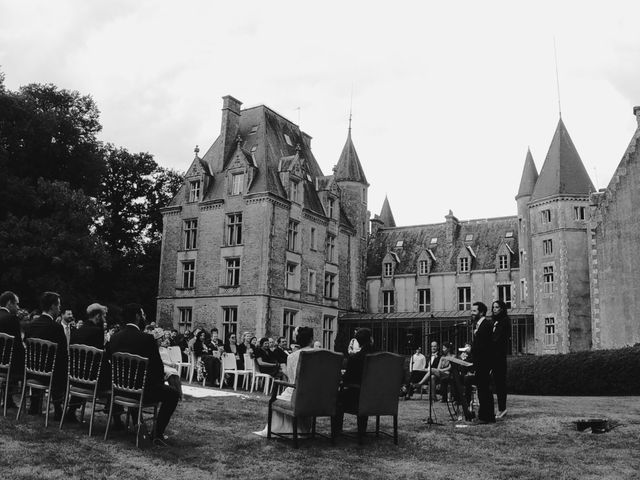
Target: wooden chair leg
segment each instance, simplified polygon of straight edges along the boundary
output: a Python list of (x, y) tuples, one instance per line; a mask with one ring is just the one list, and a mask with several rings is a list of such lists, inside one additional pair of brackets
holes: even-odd
[(63, 404), (63, 409), (62, 411), (63, 413), (60, 420), (59, 429), (62, 430), (63, 424), (65, 417), (65, 413), (67, 410), (69, 402), (69, 386), (68, 384), (65, 399), (65, 400)]
[(269, 404), (268, 411), (267, 431), (267, 438), (271, 439), (271, 431), (272, 417), (273, 413), (272, 411), (271, 404)]
[(3, 411), (3, 416), (6, 417), (7, 411), (8, 394), (9, 390), (9, 377), (7, 377), (7, 381), (4, 382), (4, 390)]
[(398, 445), (398, 416), (394, 414), (393, 419), (394, 439), (394, 444), (397, 445)]
[[(91, 437), (95, 411), (96, 405), (96, 398), (94, 397), (92, 401), (92, 405), (90, 418), (89, 433), (89, 437)], [(86, 402), (83, 406), (82, 413), (81, 421), (83, 421), (84, 415), (84, 409), (86, 405)]]
[[(45, 428), (49, 427), (48, 426), (49, 412), (51, 404), (51, 391), (50, 388), (47, 394), (46, 412), (45, 417)], [(63, 411), (63, 415), (64, 417), (64, 413)]]
[(113, 400), (114, 395), (113, 394), (111, 395), (109, 413), (108, 415), (106, 428), (104, 438), (105, 442), (107, 440), (109, 431), (110, 423), (113, 413), (113, 409), (114, 405)]
[(19, 420), (22, 409), (26, 402), (26, 396), (25, 398), (26, 390), (26, 374), (25, 376), (25, 380), (23, 381), (23, 385), (20, 402), (17, 413), (16, 420)]
[(293, 419), (293, 436), (294, 448), (299, 448), (298, 429), (298, 420), (296, 416), (294, 416)]

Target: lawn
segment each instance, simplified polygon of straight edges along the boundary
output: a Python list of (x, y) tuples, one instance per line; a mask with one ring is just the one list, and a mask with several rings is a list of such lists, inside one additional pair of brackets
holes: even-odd
[[(427, 428), (423, 422), (429, 405), (426, 400), (401, 401), (399, 414), (400, 440), (398, 447), (387, 437), (370, 437), (362, 447), (352, 438), (341, 437), (334, 448), (327, 439), (303, 440), (300, 450), (294, 450), (289, 442), (263, 439), (250, 433), (263, 428), (266, 419), (267, 399), (264, 395), (252, 394), (240, 397), (190, 398), (180, 404), (167, 432), (171, 437), (172, 447), (136, 450), (133, 436), (123, 433), (115, 434), (106, 443), (102, 439), (106, 417), (98, 415), (93, 438), (87, 438), (88, 425), (72, 426), (61, 431), (54, 425), (45, 430), (43, 418), (26, 415), (17, 423), (14, 416), (0, 419), (0, 479), (182, 479), (186, 480), (236, 478), (241, 479), (320, 478), (349, 479), (407, 478), (450, 479), (623, 479), (640, 478), (640, 403), (638, 397), (509, 397), (509, 416), (495, 425), (457, 427), (449, 419), (444, 405), (436, 404), (437, 419), (444, 425)], [(616, 428), (605, 434), (577, 432), (572, 422), (580, 417), (609, 417)], [(346, 430), (355, 428), (354, 422), (347, 416)], [(327, 429), (329, 423), (319, 420), (319, 431)], [(390, 428), (390, 421), (383, 419), (382, 426)]]

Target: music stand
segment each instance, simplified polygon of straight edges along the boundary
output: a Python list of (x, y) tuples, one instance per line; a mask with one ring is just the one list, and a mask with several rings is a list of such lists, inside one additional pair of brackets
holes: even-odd
[(427, 419), (422, 421), (427, 424), (427, 428), (433, 425), (444, 425), (441, 423), (437, 422), (437, 417), (434, 421), (435, 416), (433, 410), (433, 399), (434, 393), (432, 387), (432, 381), (433, 383), (431, 372), (432, 367), (431, 364), (431, 356), (430, 354), (428, 371), (429, 379), (429, 415)]

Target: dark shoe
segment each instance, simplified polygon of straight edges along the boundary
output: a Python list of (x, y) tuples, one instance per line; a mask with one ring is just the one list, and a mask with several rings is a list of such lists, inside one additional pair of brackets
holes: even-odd
[(475, 423), (478, 425), (485, 425), (490, 424), (494, 424), (497, 422), (494, 420), (484, 420), (480, 419)]

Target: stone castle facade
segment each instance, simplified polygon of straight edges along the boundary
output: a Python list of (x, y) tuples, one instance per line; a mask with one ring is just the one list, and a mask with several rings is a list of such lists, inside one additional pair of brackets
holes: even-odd
[[(640, 341), (640, 328), (628, 308), (639, 304), (637, 257), (632, 254), (640, 232), (639, 222), (627, 222), (622, 218), (640, 215), (631, 205), (639, 205), (637, 144), (640, 134), (635, 135), (608, 189), (597, 193), (561, 118), (539, 175), (529, 151), (516, 198), (517, 216), (459, 221), (450, 210), (443, 223), (397, 227), (387, 198), (380, 214), (371, 219), (367, 206), (368, 183), (349, 131), (345, 145), (332, 175), (324, 175), (310, 150), (311, 137), (265, 105), (242, 110), (240, 102), (229, 95), (223, 99), (221, 133), (203, 157), (195, 155), (179, 193), (165, 210), (157, 319), (180, 329), (217, 326), (223, 334), (247, 330), (258, 335), (291, 336), (295, 324), (311, 325), (326, 348), (342, 349), (357, 326), (371, 327), (378, 347), (405, 353), (432, 340), (462, 343), (471, 337), (467, 321), (472, 302), (501, 299), (511, 307), (513, 353), (562, 353), (593, 348), (610, 348)], [(615, 255), (622, 250), (630, 256), (624, 260)]]

